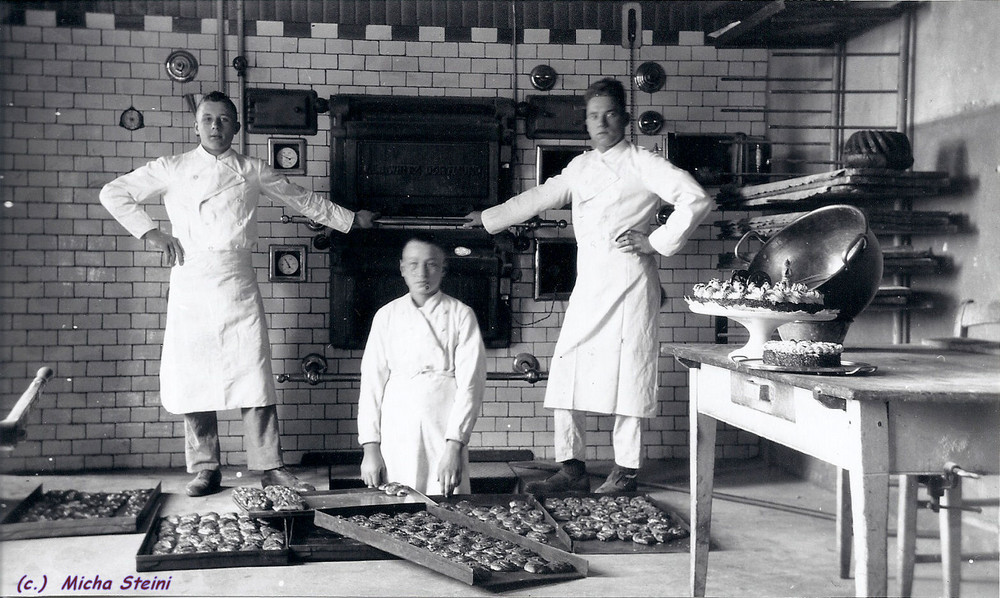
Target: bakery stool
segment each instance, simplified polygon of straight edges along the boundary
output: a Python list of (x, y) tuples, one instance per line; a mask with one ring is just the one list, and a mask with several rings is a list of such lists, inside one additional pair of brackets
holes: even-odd
[[(1000, 499), (962, 500), (962, 479), (980, 477), (953, 463), (945, 463), (941, 474), (927, 475), (898, 475), (897, 560), (897, 575), (900, 585), (899, 596), (910, 596), (912, 592), (914, 566), (918, 559), (916, 552), (917, 506), (925, 506), (938, 513), (944, 595), (958, 598), (960, 590), (962, 554), (961, 549), (961, 514), (963, 510), (981, 512), (980, 506), (1000, 506)], [(924, 344), (946, 348), (999, 354), (1000, 346), (994, 339), (1000, 338), (1000, 301), (981, 303), (966, 299), (959, 307), (954, 330), (954, 337), (942, 339), (925, 339)], [(848, 578), (850, 574), (852, 539), (852, 521), (848, 471), (838, 469), (836, 534), (841, 578)], [(917, 500), (920, 486), (926, 487), (929, 499), (925, 501)], [(997, 554), (974, 555), (978, 560), (997, 559)], [(970, 337), (970, 329), (976, 329), (976, 337), (987, 337), (982, 340)]]
[[(897, 554), (897, 578), (900, 584), (898, 596), (911, 596), (915, 563), (919, 560), (930, 563), (941, 558), (944, 596), (957, 598), (960, 594), (961, 564), (963, 560), (997, 560), (997, 553), (965, 555), (961, 553), (961, 511), (981, 512), (981, 506), (1000, 506), (1000, 499), (962, 499), (962, 478), (979, 478), (978, 474), (966, 471), (954, 463), (946, 463), (942, 474), (922, 475), (898, 475)], [(840, 577), (845, 579), (850, 576), (852, 537), (851, 499), (847, 471), (840, 469), (837, 476), (837, 512), (836, 523), (837, 549), (839, 557)], [(917, 507), (926, 507), (939, 514), (940, 555), (917, 555)], [(917, 500), (920, 486), (926, 487), (929, 500)]]

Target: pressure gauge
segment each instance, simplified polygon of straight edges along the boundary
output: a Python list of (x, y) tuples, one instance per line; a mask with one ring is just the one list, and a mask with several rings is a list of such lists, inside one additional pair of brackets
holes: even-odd
[(278, 258), (277, 265), (278, 273), (284, 276), (290, 276), (295, 275), (299, 272), (301, 265), (299, 258), (295, 253), (284, 253)]
[(273, 168), (285, 174), (306, 174), (306, 141), (302, 139), (288, 139), (270, 138), (269, 143), (269, 162)]
[(297, 166), (300, 160), (299, 154), (294, 147), (287, 146), (279, 149), (277, 155), (276, 167), (283, 169), (291, 169)]
[(270, 246), (270, 256), (269, 281), (306, 281), (305, 246), (295, 245), (293, 246)]
[(142, 113), (134, 107), (130, 107), (122, 112), (120, 118), (120, 126), (130, 131), (134, 131), (144, 127), (144, 119)]

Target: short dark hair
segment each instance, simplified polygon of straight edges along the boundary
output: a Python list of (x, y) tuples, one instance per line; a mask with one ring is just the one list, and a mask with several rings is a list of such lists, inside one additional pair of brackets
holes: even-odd
[(220, 91), (213, 91), (203, 96), (199, 102), (195, 112), (197, 113), (197, 109), (206, 102), (218, 102), (227, 105), (227, 108), (232, 111), (234, 117), (238, 118), (239, 113), (235, 104), (229, 96)]
[(442, 245), (433, 234), (425, 232), (415, 232), (409, 236), (401, 248), (401, 252), (410, 242), (417, 242), (432, 246), (439, 250), (447, 259), (447, 253)]
[(609, 78), (605, 78), (592, 83), (587, 89), (584, 96), (585, 102), (589, 102), (594, 97), (606, 96), (611, 98), (623, 113), (627, 112), (626, 96), (623, 84), (615, 79)]

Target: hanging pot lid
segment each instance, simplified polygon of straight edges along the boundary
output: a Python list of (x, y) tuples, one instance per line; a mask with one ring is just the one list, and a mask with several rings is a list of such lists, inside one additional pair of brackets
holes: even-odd
[(173, 80), (179, 82), (188, 82), (193, 80), (198, 70), (198, 63), (194, 56), (189, 52), (184, 50), (176, 50), (169, 55), (165, 64), (165, 68), (168, 76)]

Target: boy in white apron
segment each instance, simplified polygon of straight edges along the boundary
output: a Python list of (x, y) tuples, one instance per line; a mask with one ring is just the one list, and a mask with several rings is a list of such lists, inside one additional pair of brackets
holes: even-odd
[(380, 308), (374, 317), (361, 365), (361, 386), (358, 416), (359, 440), (363, 447), (362, 480), (371, 488), (386, 482), (398, 482), (426, 494), (470, 493), (467, 445), (481, 408), (486, 376), (485, 348), (475, 314), (469, 306), (439, 291), (445, 272), (445, 253), (429, 239), (413, 238), (404, 247), (399, 268), (410, 292)]
[[(658, 354), (656, 317), (662, 300), (658, 269), (659, 256), (674, 255), (713, 208), (712, 201), (691, 175), (655, 154), (624, 140), (624, 130), (629, 121), (622, 83), (605, 78), (591, 85), (586, 92), (586, 128), (595, 149), (576, 157), (560, 174), (496, 207), (469, 214), (469, 227), (481, 225), (494, 234), (545, 211), (572, 203), (573, 225), (578, 247), (577, 275), (550, 367), (544, 406), (554, 410), (555, 459), (562, 464), (559, 472), (543, 482), (527, 485), (528, 492), (547, 493), (590, 490), (585, 464), (586, 413), (614, 414), (613, 445), (616, 465), (596, 493), (634, 491), (640, 462), (642, 419), (655, 416)], [(673, 205), (673, 211), (664, 225), (651, 231), (651, 225), (663, 201)]]
[[(261, 485), (284, 485), (303, 491), (314, 489), (284, 468), (278, 435), (277, 402), (264, 309), (251, 259), (257, 240), (256, 210), (261, 196), (280, 201), (308, 217), (341, 232), (372, 226), (370, 211), (352, 212), (292, 183), (261, 160), (234, 152), (231, 142), (240, 129), (236, 106), (223, 92), (213, 92), (204, 96), (197, 108), (194, 127), (201, 144), (185, 154), (159, 158), (105, 185), (99, 200), (128, 232), (164, 254), (171, 271), (160, 373), (160, 397), (167, 412), (184, 415), (186, 471), (198, 474), (185, 488), (190, 496), (202, 496), (221, 488), (220, 451), (216, 410), (240, 408), (242, 412), (248, 469), (263, 472)], [(160, 229), (140, 204), (161, 197), (172, 227), (169, 233)]]

